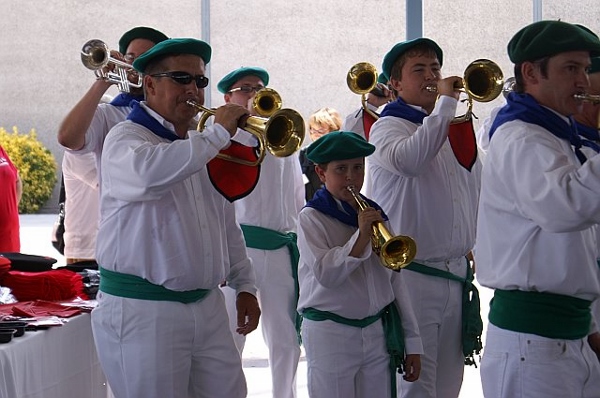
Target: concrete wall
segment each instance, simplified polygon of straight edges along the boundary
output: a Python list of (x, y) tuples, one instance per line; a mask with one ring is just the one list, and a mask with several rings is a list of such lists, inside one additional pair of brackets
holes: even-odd
[[(212, 107), (223, 104), (222, 96), (216, 89), (216, 82), (229, 71), (240, 66), (258, 65), (266, 68), (271, 74), (271, 86), (282, 95), (284, 106), (296, 109), (306, 118), (314, 111), (324, 106), (334, 107), (345, 115), (360, 107), (360, 97), (348, 90), (345, 80), (348, 69), (357, 62), (370, 61), (380, 68), (383, 55), (397, 42), (405, 39), (405, 0), (303, 0), (212, 0), (210, 6), (210, 41), (213, 48), (213, 58), (210, 65)], [(122, 33), (134, 26), (143, 25), (155, 27), (172, 37), (201, 37), (201, 0), (122, 2), (79, 0), (0, 0), (4, 33), (0, 42), (0, 125), (8, 129), (17, 126), (23, 133), (35, 128), (41, 141), (53, 152), (60, 165), (63, 150), (56, 140), (56, 131), (62, 118), (88, 88), (95, 76), (81, 64), (79, 53), (83, 43), (92, 38), (99, 38), (115, 49)], [(424, 36), (436, 40), (444, 51), (444, 75), (462, 75), (467, 65), (476, 58), (488, 58), (498, 63), (507, 77), (513, 75), (512, 66), (506, 54), (506, 44), (516, 31), (533, 20), (532, 1), (528, 0), (424, 0)], [(545, 0), (543, 4), (542, 18), (583, 24), (600, 33), (600, 1), (582, 0), (576, 3), (569, 0)], [(476, 127), (502, 99), (486, 104), (475, 103)], [(43, 211), (55, 211), (56, 192)]]

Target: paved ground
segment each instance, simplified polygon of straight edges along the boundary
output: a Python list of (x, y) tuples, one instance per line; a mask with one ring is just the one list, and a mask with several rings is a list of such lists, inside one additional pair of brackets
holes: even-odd
[[(267, 351), (259, 331), (255, 331), (248, 338), (244, 355), (244, 370), (247, 378), (249, 398), (271, 398), (271, 379), (267, 357)], [(57, 259), (57, 265), (64, 265), (64, 258), (51, 246), (50, 239), (52, 226), (57, 216), (53, 215), (21, 215), (21, 236), (22, 252), (27, 254), (46, 255)], [(478, 398), (483, 397), (479, 376), (479, 369), (469, 366), (465, 370), (465, 375), (462, 389), (459, 398)], [(308, 398), (306, 383), (306, 362), (303, 354), (299, 365), (297, 378), (298, 398)], [(487, 318), (488, 304), (491, 297), (491, 290), (480, 288), (482, 308), (482, 317), (484, 321), (484, 327), (487, 327)]]

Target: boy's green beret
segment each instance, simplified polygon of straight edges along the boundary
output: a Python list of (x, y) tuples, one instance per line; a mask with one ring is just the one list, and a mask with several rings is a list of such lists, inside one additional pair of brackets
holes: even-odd
[(209, 44), (197, 39), (189, 38), (172, 38), (159, 43), (138, 57), (133, 63), (133, 67), (138, 71), (142, 73), (144, 72), (149, 62), (157, 57), (172, 54), (189, 54), (198, 56), (202, 58), (206, 64), (210, 61), (212, 50)]
[(546, 20), (536, 22), (526, 26), (516, 33), (509, 42), (507, 47), (510, 60), (515, 64), (519, 64), (526, 61), (534, 61), (548, 56), (552, 56), (560, 53), (574, 51), (589, 51), (591, 57), (600, 56), (600, 40), (592, 31), (585, 27), (572, 24), (561, 21), (552, 21)]
[(119, 52), (124, 55), (126, 54), (127, 48), (131, 42), (136, 39), (146, 39), (151, 41), (157, 44), (169, 38), (163, 33), (153, 28), (140, 26), (141, 27), (136, 27), (128, 31), (123, 34), (119, 41)]
[(343, 131), (335, 131), (324, 135), (307, 147), (306, 154), (307, 158), (316, 164), (322, 164), (330, 162), (330, 161), (352, 159), (369, 156), (375, 151), (375, 146), (369, 143), (361, 136), (353, 132)]
[(224, 94), (228, 92), (233, 84), (234, 84), (240, 79), (246, 76), (256, 76), (260, 78), (265, 86), (267, 86), (269, 82), (269, 76), (268, 72), (264, 69), (259, 67), (241, 67), (229, 73), (225, 76), (218, 82), (217, 87), (220, 92)]
[(397, 58), (412, 48), (416, 46), (421, 44), (425, 44), (432, 48), (437, 55), (438, 60), (441, 66), (443, 63), (443, 53), (440, 47), (433, 40), (426, 38), (418, 38), (398, 43), (384, 56), (382, 68), (384, 74), (390, 77), (393, 65)]

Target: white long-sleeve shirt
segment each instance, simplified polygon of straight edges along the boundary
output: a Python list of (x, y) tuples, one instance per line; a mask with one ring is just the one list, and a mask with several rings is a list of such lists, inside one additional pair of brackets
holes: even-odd
[(416, 260), (435, 262), (464, 257), (474, 247), (478, 196), (480, 185), (481, 162), (477, 160), (470, 172), (463, 168), (457, 161), (447, 138), (449, 125), (455, 115), (457, 100), (447, 96), (440, 96), (431, 114), (425, 118), (421, 126), (401, 118), (389, 116), (380, 118), (371, 128), (370, 141), (377, 149), (368, 159), (368, 170), (371, 187), (371, 197), (382, 207), (389, 217), (393, 230), (399, 234), (411, 236), (417, 243)]
[(96, 167), (98, 174), (98, 180), (101, 181), (101, 157), (105, 139), (111, 129), (119, 123), (125, 120), (132, 109), (130, 106), (114, 106), (107, 103), (100, 103), (97, 107), (89, 127), (85, 134), (85, 144), (80, 150), (71, 150), (67, 148), (67, 152), (77, 154), (94, 153), (96, 160)]
[(497, 129), (490, 143), (483, 171), (477, 230), (477, 246), (476, 250), (477, 278), (482, 285), (492, 288), (544, 292), (567, 295), (589, 300), (600, 298), (600, 269), (597, 264), (598, 249), (595, 225), (600, 222), (600, 155), (592, 156), (581, 166), (569, 142), (560, 139), (541, 127), (516, 120), (504, 124)]
[(349, 254), (358, 236), (358, 229), (343, 223), (315, 209), (306, 207), (299, 213), (298, 230), (298, 243), (300, 254), (299, 270), (300, 296), (298, 304), (298, 311), (311, 307), (323, 311), (327, 311), (351, 319), (360, 319), (375, 315), (388, 304), (395, 301), (400, 313), (405, 336), (406, 354), (418, 354), (423, 353), (417, 322), (401, 272), (397, 273), (384, 267), (369, 245), (359, 257), (353, 257)]
[(85, 259), (95, 259), (96, 238), (98, 229), (99, 202), (98, 179), (96, 165), (96, 156), (92, 152), (76, 155), (69, 151), (64, 152), (62, 164), (62, 168), (65, 190), (65, 228), (64, 239), (65, 243), (64, 254), (66, 258)]
[[(207, 127), (204, 132), (189, 131), (189, 138), (171, 142), (156, 135), (145, 127), (128, 120), (115, 126), (106, 138), (102, 155), (101, 221), (97, 241), (97, 260), (100, 266), (109, 270), (138, 276), (169, 289), (178, 291), (215, 288), (224, 279), (237, 291), (256, 292), (253, 269), (246, 252), (243, 236), (235, 217), (234, 206), (218, 193), (211, 183), (205, 166), (222, 149), (228, 145), (230, 136), (220, 124)], [(142, 106), (157, 120), (172, 131), (172, 125), (150, 109), (142, 101)]]

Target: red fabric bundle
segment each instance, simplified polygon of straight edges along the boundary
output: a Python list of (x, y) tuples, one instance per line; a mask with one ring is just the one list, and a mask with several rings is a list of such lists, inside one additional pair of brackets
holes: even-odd
[(8, 272), (11, 268), (11, 261), (7, 258), (3, 256), (0, 255), (0, 280), (4, 274)]
[(33, 317), (35, 318), (51, 316), (57, 316), (62, 318), (66, 318), (81, 314), (82, 312), (79, 308), (66, 306), (64, 305), (52, 302), (38, 300), (36, 301), (28, 301), (9, 304), (0, 305), (0, 315), (8, 315), (26, 317)]
[(78, 297), (84, 299), (88, 298), (84, 291), (84, 284), (80, 274), (64, 269), (41, 272), (32, 272), (10, 271), (4, 275), (0, 281), (0, 284), (10, 288), (17, 301), (45, 300), (50, 301), (69, 300)]

